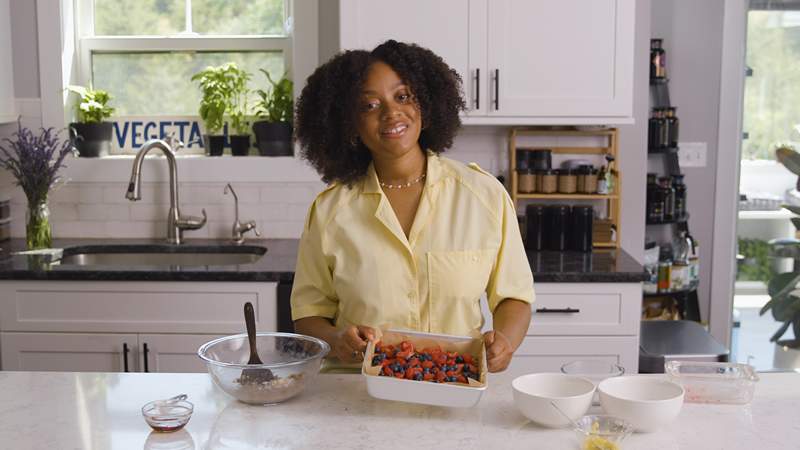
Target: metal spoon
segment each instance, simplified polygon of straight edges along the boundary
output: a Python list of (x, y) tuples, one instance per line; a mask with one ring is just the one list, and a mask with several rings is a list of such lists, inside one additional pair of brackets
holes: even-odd
[(563, 417), (567, 419), (574, 429), (582, 432), (586, 435), (586, 432), (578, 426), (578, 424), (572, 419), (562, 410), (556, 405), (554, 401), (551, 400), (550, 403)]
[(163, 406), (172, 404), (181, 401), (188, 399), (188, 395), (184, 394), (180, 394), (173, 397), (167, 399), (161, 400), (157, 400), (156, 403), (159, 406)]

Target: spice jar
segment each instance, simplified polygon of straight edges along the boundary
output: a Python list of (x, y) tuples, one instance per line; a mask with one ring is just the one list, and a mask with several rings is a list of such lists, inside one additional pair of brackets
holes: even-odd
[(598, 170), (591, 167), (589, 167), (584, 183), (584, 188), (582, 192), (588, 194), (593, 194), (597, 192)]
[(518, 192), (523, 193), (530, 193), (535, 192), (536, 188), (536, 177), (533, 170), (528, 168), (524, 169), (518, 169)]
[(550, 169), (540, 170), (538, 173), (538, 179), (537, 191), (541, 193), (550, 194), (555, 193), (558, 188), (558, 177), (554, 171)]
[(577, 190), (577, 176), (572, 170), (566, 169), (561, 169), (558, 173), (558, 192), (565, 194), (574, 194)]

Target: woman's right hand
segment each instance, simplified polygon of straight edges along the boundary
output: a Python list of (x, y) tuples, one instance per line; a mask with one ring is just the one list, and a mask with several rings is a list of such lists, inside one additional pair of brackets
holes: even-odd
[(336, 332), (331, 342), (332, 352), (337, 358), (344, 362), (358, 362), (362, 360), (367, 346), (368, 341), (375, 339), (376, 334), (374, 328), (366, 326), (355, 326), (351, 325)]

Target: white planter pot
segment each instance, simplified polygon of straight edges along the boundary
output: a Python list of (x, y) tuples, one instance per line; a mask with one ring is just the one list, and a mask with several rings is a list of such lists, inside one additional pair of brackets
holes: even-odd
[(773, 366), (777, 369), (793, 369), (800, 368), (800, 340), (783, 340), (777, 342), (775, 347), (774, 360)]

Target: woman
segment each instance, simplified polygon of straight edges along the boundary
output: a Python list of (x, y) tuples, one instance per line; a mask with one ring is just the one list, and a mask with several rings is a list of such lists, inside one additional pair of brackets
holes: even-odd
[(442, 59), (427, 49), (390, 40), (369, 51), (349, 51), (339, 54), (311, 74), (297, 104), (296, 133), (304, 156), (330, 186), (316, 198), (309, 211), (300, 245), (291, 303), (296, 332), (321, 338), (330, 344), (334, 355), (346, 362), (358, 361), (378, 326), (457, 335), (478, 335), (483, 323), (478, 299), (486, 291), (495, 329), (484, 334), (489, 371), (504, 371), (528, 329), (534, 292), (532, 276), (521, 239), (514, 207), (500, 182), (474, 165), (466, 166), (438, 155), (451, 145), (460, 123), (459, 113), (464, 107), (460, 77)]

